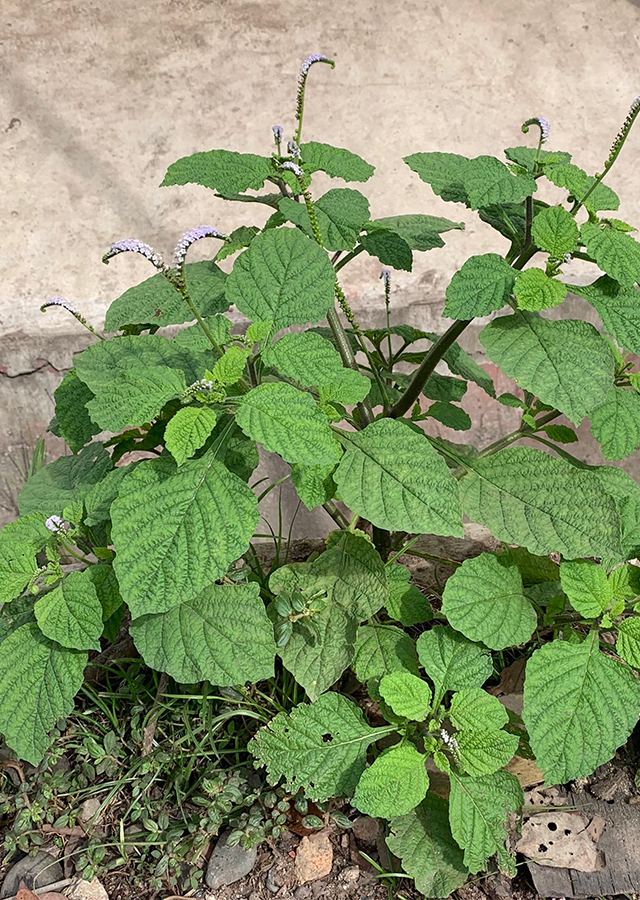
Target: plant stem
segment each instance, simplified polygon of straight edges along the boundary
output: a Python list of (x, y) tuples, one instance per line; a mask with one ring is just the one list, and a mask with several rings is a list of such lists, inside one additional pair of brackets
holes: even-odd
[(350, 252), (342, 259), (335, 263), (334, 267), (336, 272), (346, 265), (365, 249), (360, 245)]
[(336, 505), (333, 500), (328, 500), (322, 505), (325, 510), (339, 527), (343, 530), (349, 530), (350, 523), (346, 516), (342, 513)]
[(185, 285), (179, 284), (178, 289), (187, 303), (191, 311), (219, 358), (223, 356), (223, 350), (217, 342), (195, 306)]
[[(336, 309), (334, 308), (327, 311), (327, 320), (332, 331), (339, 352), (344, 365), (358, 372), (359, 368), (349, 341)], [(365, 399), (363, 402), (358, 404), (358, 408), (361, 418), (365, 425), (370, 424), (374, 419), (373, 411), (370, 404), (369, 400)]]

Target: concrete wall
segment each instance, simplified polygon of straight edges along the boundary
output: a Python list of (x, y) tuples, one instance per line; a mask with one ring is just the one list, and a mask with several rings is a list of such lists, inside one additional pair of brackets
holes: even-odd
[[(441, 329), (439, 317), (448, 280), (469, 254), (505, 249), (505, 240), (461, 207), (445, 204), (402, 163), (403, 155), (422, 150), (499, 154), (503, 147), (521, 143), (520, 123), (530, 115), (543, 114), (552, 124), (551, 148), (573, 150), (575, 161), (591, 172), (599, 168), (631, 101), (640, 91), (640, 3), (636, 0), (451, 0), (447, 1), (311, 0), (156, 0), (96, 2), (2, 0), (1, 11), (0, 163), (2, 167), (0, 317), (0, 488), (0, 522), (14, 515), (10, 496), (17, 478), (14, 463), (48, 423), (53, 390), (76, 350), (86, 346), (86, 333), (59, 309), (40, 315), (39, 304), (56, 293), (66, 296), (98, 326), (109, 303), (126, 288), (151, 274), (144, 259), (121, 257), (105, 268), (100, 257), (113, 240), (135, 235), (167, 253), (183, 231), (207, 220), (224, 230), (258, 221), (255, 208), (222, 203), (201, 187), (157, 188), (169, 163), (196, 150), (219, 148), (270, 153), (272, 123), (292, 132), (297, 66), (309, 52), (322, 52), (336, 59), (336, 70), (316, 65), (308, 83), (305, 137), (350, 147), (377, 166), (376, 175), (365, 187), (374, 216), (421, 211), (467, 221), (467, 231), (450, 233), (445, 249), (418, 256), (413, 272), (394, 274), (393, 310), (413, 325)], [(363, 324), (380, 322), (380, 263), (363, 255), (341, 277), (347, 293)], [(640, 131), (634, 133), (607, 182), (625, 195), (621, 217), (640, 222)], [(467, 402), (478, 421), (471, 436), (485, 443), (513, 426), (514, 413), (471, 390)], [(323, 530), (326, 516), (322, 513), (302, 515), (298, 524), (309, 531)], [(465, 346), (482, 361), (476, 328), (465, 335)], [(206, 258), (206, 249), (196, 248), (191, 259)], [(571, 278), (590, 277), (575, 265)], [(585, 447), (590, 459), (599, 459), (597, 448)], [(640, 459), (628, 464), (640, 474)]]

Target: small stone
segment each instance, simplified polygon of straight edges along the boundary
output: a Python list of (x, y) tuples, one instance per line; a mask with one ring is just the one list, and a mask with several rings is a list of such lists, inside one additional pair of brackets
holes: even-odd
[(109, 900), (108, 893), (100, 881), (95, 877), (91, 882), (84, 880), (80, 880), (74, 883), (70, 888), (67, 894), (69, 900)]
[(276, 894), (284, 884), (284, 880), (278, 872), (276, 864), (268, 870), (265, 881), (265, 885), (270, 892)]
[[(84, 823), (91, 821), (101, 808), (101, 801), (97, 798), (89, 798), (81, 804), (79, 816), (79, 820)], [(97, 818), (93, 824), (98, 824), (99, 820)]]
[(311, 887), (307, 885), (299, 885), (294, 892), (294, 896), (295, 900), (308, 900), (312, 897), (313, 893)]
[(224, 885), (230, 885), (243, 878), (251, 872), (257, 859), (257, 847), (245, 849), (238, 844), (234, 846), (228, 846), (227, 842), (232, 832), (228, 830), (221, 835), (214, 848), (208, 863), (205, 878), (205, 882), (210, 889), (217, 890)]
[(360, 816), (353, 821), (352, 828), (353, 833), (358, 841), (369, 846), (375, 846), (380, 833), (380, 827), (378, 821), (374, 818), (367, 816)]
[(351, 885), (356, 883), (360, 876), (360, 869), (356, 866), (352, 866), (343, 870), (340, 877), (344, 882)]
[(44, 851), (40, 851), (34, 856), (27, 856), (17, 862), (9, 871), (5, 878), (0, 891), (0, 898), (6, 898), (14, 896), (20, 888), (20, 882), (24, 881), (26, 887), (30, 890), (37, 888), (44, 888), (64, 879), (63, 871), (59, 863), (49, 854)]
[(299, 883), (303, 884), (321, 879), (330, 873), (333, 865), (333, 848), (326, 832), (322, 831), (305, 836), (298, 847), (295, 863), (295, 868)]

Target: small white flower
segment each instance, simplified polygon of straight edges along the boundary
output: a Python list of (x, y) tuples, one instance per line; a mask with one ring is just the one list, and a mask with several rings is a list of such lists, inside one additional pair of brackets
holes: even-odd
[(60, 517), (56, 515), (52, 515), (46, 520), (45, 525), (47, 529), (54, 533), (64, 532), (66, 530), (64, 520)]

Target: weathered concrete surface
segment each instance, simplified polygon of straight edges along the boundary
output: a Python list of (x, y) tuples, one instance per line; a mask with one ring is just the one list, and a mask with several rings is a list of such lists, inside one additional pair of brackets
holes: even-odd
[[(1, 5), (0, 161), (4, 174), (0, 221), (3, 236), (0, 293), (0, 484), (14, 477), (10, 460), (46, 427), (52, 408), (51, 397), (61, 373), (71, 365), (72, 352), (86, 346), (86, 333), (60, 309), (40, 315), (39, 304), (56, 293), (69, 297), (98, 326), (110, 302), (128, 287), (152, 273), (142, 258), (120, 257), (105, 268), (99, 259), (114, 239), (136, 235), (167, 253), (184, 230), (208, 220), (223, 230), (260, 221), (266, 211), (218, 201), (202, 187), (157, 188), (169, 163), (184, 155), (215, 147), (268, 154), (274, 122), (292, 131), (298, 62), (312, 51), (335, 57), (336, 69), (316, 65), (308, 83), (305, 136), (352, 148), (377, 166), (376, 175), (365, 187), (374, 216), (404, 212), (426, 212), (466, 221), (467, 231), (448, 234), (446, 248), (418, 256), (412, 273), (394, 273), (392, 313), (421, 328), (440, 329), (444, 289), (468, 254), (505, 249), (505, 240), (461, 207), (444, 203), (402, 163), (402, 156), (421, 150), (500, 154), (501, 148), (523, 142), (519, 124), (530, 115), (542, 114), (552, 122), (551, 147), (573, 150), (575, 161), (590, 171), (598, 170), (631, 100), (640, 92), (637, 69), (640, 34), (640, 6), (632, 0), (533, 0), (523, 5), (510, 0), (446, 2), (359, 0), (355, 3), (270, 0), (166, 0), (83, 4), (57, 0), (38, 5), (6, 0)], [(346, 292), (364, 324), (380, 322), (380, 263), (363, 255), (340, 274)], [(633, 135), (607, 181), (625, 196), (621, 217), (640, 222), (640, 132)], [(479, 418), (469, 437), (485, 443), (512, 427), (514, 413), (471, 389), (465, 403)], [(482, 361), (476, 328), (465, 333), (464, 345)], [(325, 513), (300, 517), (303, 528), (323, 528)], [(0, 496), (0, 522), (12, 515), (10, 501)], [(589, 280), (589, 273), (575, 265), (570, 279)], [(206, 258), (211, 249), (198, 246), (191, 258)], [(273, 516), (275, 496), (271, 495), (265, 514)], [(597, 448), (586, 447), (590, 459), (597, 459)], [(318, 192), (331, 182), (318, 178)], [(551, 187), (546, 198), (562, 197)]]

